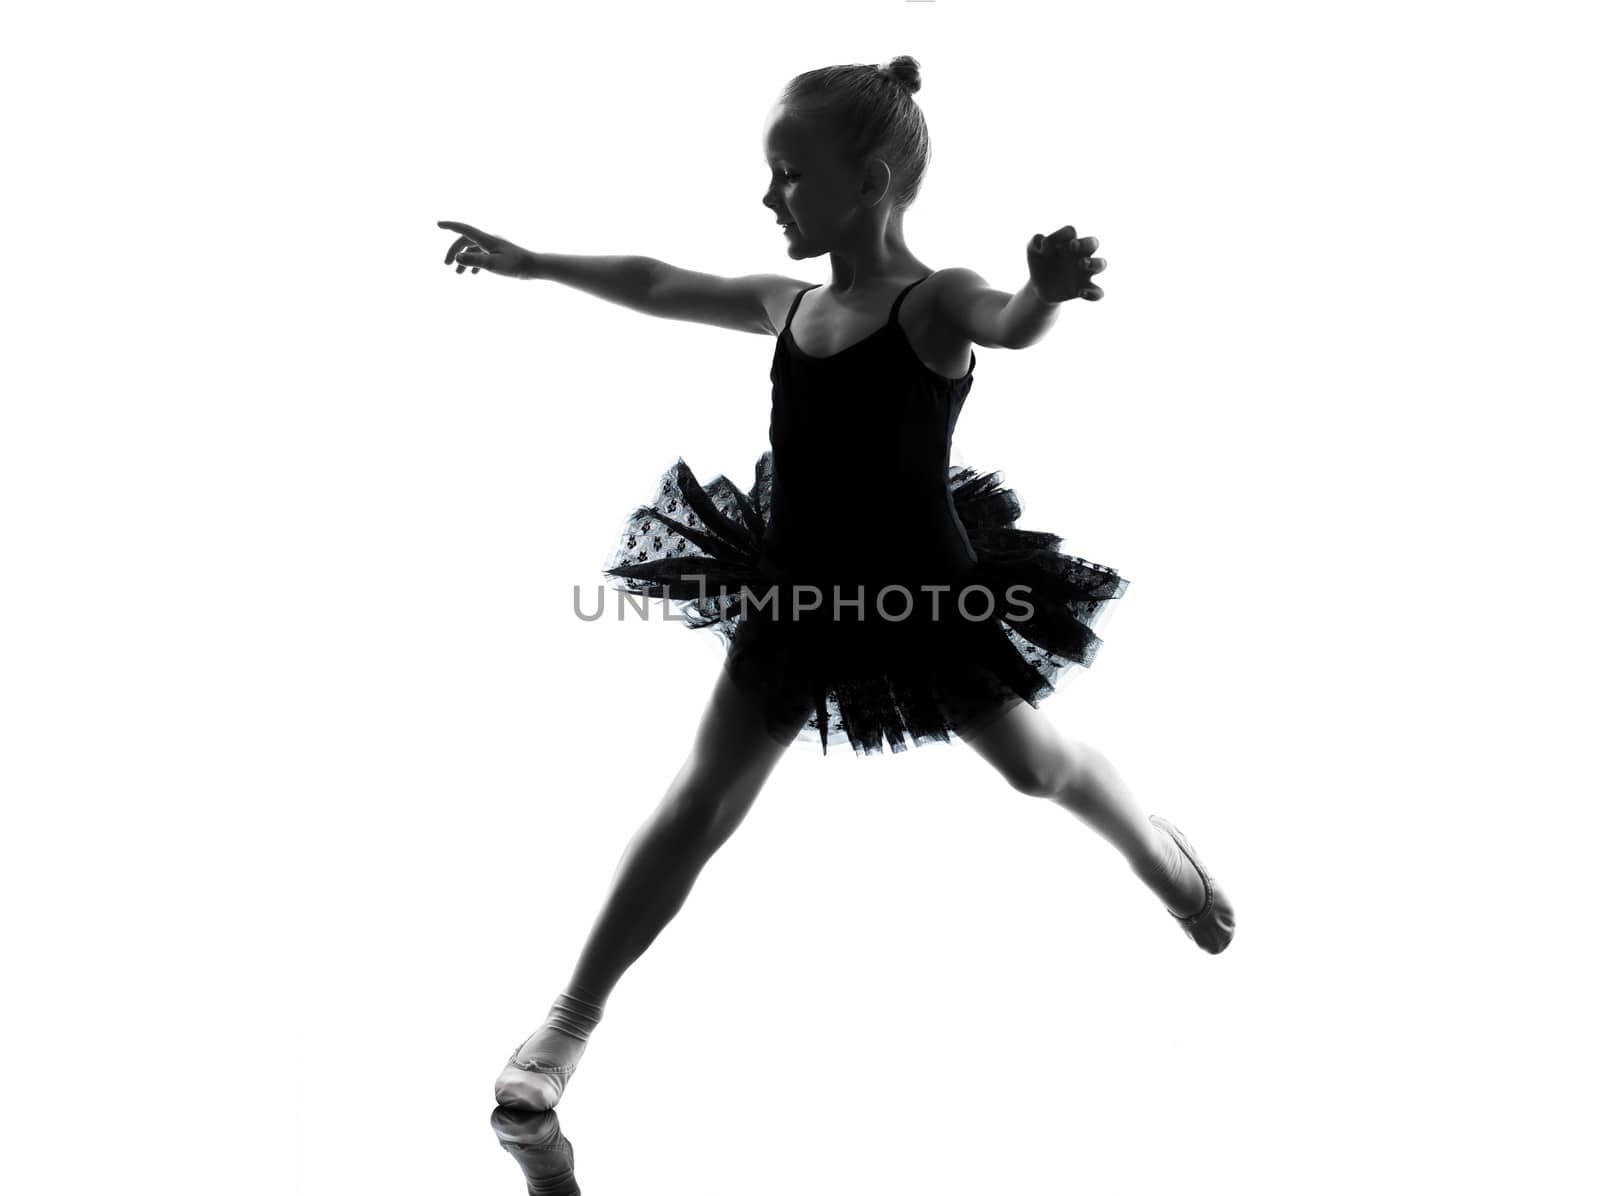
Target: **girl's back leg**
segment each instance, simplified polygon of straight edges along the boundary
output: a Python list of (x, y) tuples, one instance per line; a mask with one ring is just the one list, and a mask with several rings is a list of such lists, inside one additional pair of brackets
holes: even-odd
[(760, 708), (736, 686), (725, 666), (719, 673), (687, 757), (654, 811), (630, 840), (613, 877), (611, 888), (582, 950), (567, 988), (552, 1009), (552, 1019), (568, 1029), (547, 1022), (519, 1048), (515, 1060), (550, 1064), (554, 1072), (529, 1071), (509, 1062), (494, 1086), (498, 1103), (553, 1108), (613, 987), (682, 907), (703, 866), (741, 823), (776, 764), (799, 731), (800, 722), (776, 734), (768, 730)]
[(1046, 798), (1077, 816), (1118, 849), (1138, 878), (1172, 910), (1185, 914), (1199, 909), (1205, 898), (1204, 883), (1167, 834), (1155, 827), (1104, 753), (1083, 741), (1066, 738), (1043, 712), (1020, 700), (1009, 711), (963, 740), (988, 762), (1020, 793)]

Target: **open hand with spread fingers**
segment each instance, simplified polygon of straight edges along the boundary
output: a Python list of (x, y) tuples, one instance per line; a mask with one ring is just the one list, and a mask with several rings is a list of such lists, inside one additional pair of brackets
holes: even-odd
[(1069, 224), (1048, 235), (1036, 234), (1028, 246), (1027, 257), (1030, 276), (1042, 298), (1049, 302), (1060, 302), (1075, 298), (1096, 301), (1103, 297), (1103, 291), (1091, 279), (1107, 267), (1104, 259), (1092, 256), (1100, 246), (1096, 237), (1078, 237), (1074, 227)]
[(523, 279), (532, 277), (534, 254), (509, 241), (462, 223), (442, 220), (437, 222), (439, 227), (460, 234), (450, 247), (444, 260), (446, 265), (455, 264), (458, 275), (469, 269), (476, 274), (480, 268), (503, 276)]

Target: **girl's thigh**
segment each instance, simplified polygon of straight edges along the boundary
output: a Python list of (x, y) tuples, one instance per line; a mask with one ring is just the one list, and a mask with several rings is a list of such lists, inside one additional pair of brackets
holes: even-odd
[(727, 837), (742, 820), (803, 724), (803, 717), (770, 716), (763, 700), (739, 685), (727, 667), (720, 669), (702, 714), (689, 752), (670, 788), (667, 800), (680, 814), (705, 827), (718, 841)]

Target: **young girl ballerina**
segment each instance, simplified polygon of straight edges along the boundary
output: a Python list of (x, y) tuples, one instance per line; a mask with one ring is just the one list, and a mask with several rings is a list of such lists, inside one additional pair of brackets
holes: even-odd
[(779, 758), (798, 737), (826, 748), (843, 738), (858, 755), (952, 740), (967, 743), (1015, 789), (1059, 803), (1111, 843), (1200, 948), (1218, 954), (1234, 936), (1233, 910), (1180, 830), (1158, 816), (1144, 814), (1103, 753), (1063, 737), (1037, 708), (1067, 667), (1089, 665), (1100, 642), (1091, 625), (1129, 583), (1110, 568), (1056, 551), (1060, 536), (1016, 528), (1021, 502), (995, 475), (949, 466), (951, 435), (976, 371), (974, 345), (1019, 349), (1039, 341), (1068, 300), (1099, 300), (1097, 241), (1066, 226), (1027, 245), (1028, 278), (1014, 295), (992, 288), (972, 269), (931, 269), (906, 246), (901, 222), (929, 163), (930, 137), (913, 95), (920, 87), (918, 62), (902, 55), (885, 66), (845, 64), (806, 72), (791, 80), (767, 118), (764, 137), (770, 176), (762, 201), (775, 217), (791, 260), (827, 257), (830, 279), (821, 285), (773, 274), (717, 278), (639, 256), (575, 256), (530, 251), (462, 223), (439, 222), (458, 235), (444, 261), (464, 270), (560, 282), (647, 314), (773, 336), (770, 441), (747, 491), (719, 475), (703, 487), (681, 457), (625, 523), (606, 574), (620, 591), (672, 599), (692, 627), (716, 629), (728, 651), (690, 750), (660, 804), (630, 842), (574, 970), (543, 1023), (513, 1054), (494, 1085), (498, 1103), (554, 1108), (616, 984), (680, 909), (703, 866), (740, 824)]

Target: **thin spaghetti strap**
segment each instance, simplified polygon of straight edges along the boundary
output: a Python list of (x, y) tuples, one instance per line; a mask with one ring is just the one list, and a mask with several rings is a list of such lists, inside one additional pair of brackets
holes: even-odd
[(898, 324), (898, 315), (901, 304), (910, 290), (931, 276), (931, 273), (910, 284), (899, 293), (892, 306), (889, 315), (889, 324)]
[(798, 306), (801, 297), (810, 290), (822, 284), (814, 284), (797, 292), (788, 311), (784, 326), (784, 331), (788, 330)]

